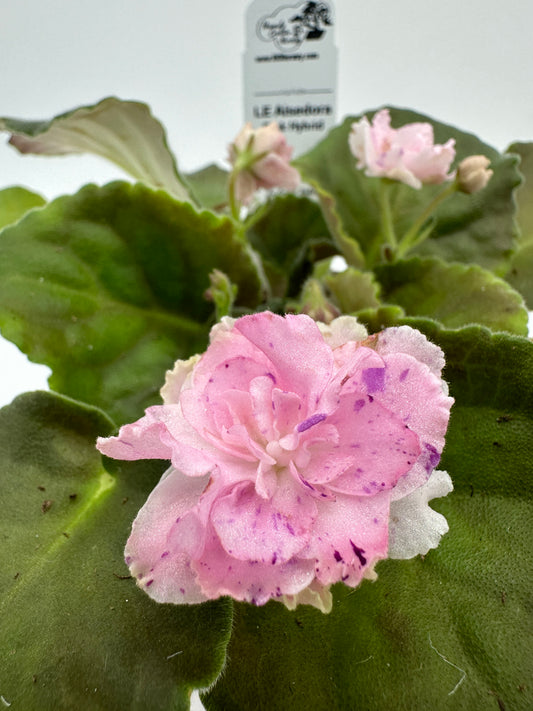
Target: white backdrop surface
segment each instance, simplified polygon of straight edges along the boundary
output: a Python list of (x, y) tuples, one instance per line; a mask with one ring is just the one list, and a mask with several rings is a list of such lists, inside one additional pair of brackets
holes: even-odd
[[(183, 170), (193, 170), (215, 160), (224, 161), (227, 146), (242, 122), (241, 58), (244, 47), (244, 0), (223, 4), (214, 0), (192, 3), (181, 0), (70, 0), (27, 0), (9, 3), (4, 0), (0, 12), (0, 115), (41, 120), (80, 105), (91, 104), (108, 95), (146, 101), (167, 128), (170, 143)], [(449, 0), (445, 3), (432, 0), (375, 0), (371, 2), (337, 0), (335, 33), (339, 51), (338, 117), (387, 104), (407, 106), (479, 134), (485, 141), (502, 150), (515, 139), (533, 139), (532, 54), (530, 32), (533, 22), (532, 0)], [(86, 182), (104, 183), (124, 175), (100, 159), (88, 157), (51, 158), (21, 157), (0, 137), (0, 188), (19, 183), (50, 198), (75, 190)], [(47, 369), (29, 366), (16, 349), (0, 339), (0, 405), (9, 402), (17, 392), (45, 386)]]

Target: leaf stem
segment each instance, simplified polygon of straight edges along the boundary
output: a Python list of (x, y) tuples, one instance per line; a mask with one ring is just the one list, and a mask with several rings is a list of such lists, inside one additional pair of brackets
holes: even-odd
[(389, 246), (394, 253), (398, 246), (392, 214), (390, 199), (390, 185), (388, 180), (382, 179), (380, 183), (379, 197), (381, 209), (381, 215), (382, 235), (385, 239), (385, 245)]
[(443, 190), (435, 196), (433, 200), (429, 203), (402, 238), (398, 247), (397, 256), (401, 257), (405, 256), (408, 251), (425, 240), (431, 230), (422, 230), (424, 225), (439, 205), (448, 197), (457, 191), (457, 183), (454, 181)]
[(236, 197), (236, 181), (239, 171), (234, 168), (231, 172), (229, 178), (228, 191), (229, 189), (229, 203), (232, 216), (234, 220), (238, 222), (240, 218), (240, 205)]

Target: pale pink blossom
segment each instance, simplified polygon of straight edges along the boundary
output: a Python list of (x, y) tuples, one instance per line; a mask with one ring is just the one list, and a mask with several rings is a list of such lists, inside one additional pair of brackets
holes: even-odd
[(441, 373), (444, 361), (441, 350), (417, 331), (404, 325), (369, 337), (353, 317), (341, 316), (328, 325), (318, 324), (305, 315), (283, 317), (265, 312), (234, 320), (226, 318), (212, 330), (210, 346), (203, 355), (177, 362), (162, 391), (164, 405), (151, 407), (139, 421), (122, 427), (118, 436), (97, 441), (101, 453), (124, 460), (156, 458), (170, 459), (171, 465), (136, 518), (126, 549), (126, 561), (139, 586), (158, 602), (195, 603), (225, 595), (260, 605), (277, 598), (291, 608), (305, 602), (326, 611), (331, 609), (330, 585), (340, 581), (354, 588), (365, 578), (375, 578), (375, 563), (387, 557), (404, 558), (429, 551), (447, 529), (446, 520), (427, 506), (429, 500), (452, 489), (447, 473), (434, 471), (442, 452), (451, 404)]
[(415, 123), (407, 124), (397, 129), (392, 129), (389, 111), (385, 108), (375, 114), (371, 125), (366, 116), (354, 123), (349, 138), (349, 145), (353, 154), (358, 160), (357, 167), (365, 170), (365, 174), (371, 177), (384, 177), (399, 181), (418, 189), (424, 184), (437, 184), (453, 178), (455, 174), (448, 172), (455, 156), (454, 139), (450, 139), (443, 145), (434, 144), (433, 127), (428, 123)]
[(293, 191), (300, 183), (300, 173), (289, 163), (294, 149), (287, 144), (286, 138), (279, 128), (277, 123), (273, 122), (268, 125), (254, 129), (251, 123), (245, 124), (229, 148), (229, 162), (238, 169), (235, 188), (237, 198), (242, 204), (247, 204), (256, 190), (263, 188), (269, 189), (277, 187)]

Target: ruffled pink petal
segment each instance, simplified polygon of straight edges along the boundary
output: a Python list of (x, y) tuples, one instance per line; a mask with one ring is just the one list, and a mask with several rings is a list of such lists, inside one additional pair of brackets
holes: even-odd
[(138, 585), (158, 602), (189, 603), (204, 602), (206, 598), (197, 583), (195, 574), (191, 567), (191, 555), (200, 555), (202, 547), (203, 527), (194, 511), (209, 481), (209, 477), (193, 478), (185, 476), (175, 469), (170, 469), (153, 491), (134, 521), (131, 534), (125, 549), (125, 560)]
[(214, 372), (221, 366), (235, 359), (246, 359), (256, 364), (259, 370), (263, 368), (264, 373), (268, 372), (272, 364), (267, 356), (234, 327), (237, 321), (231, 323), (228, 319), (227, 325), (217, 324), (211, 331), (211, 341), (207, 350), (201, 357), (195, 367), (191, 386), (198, 392), (203, 392), (209, 385)]
[(142, 459), (165, 459), (170, 460), (172, 456), (172, 448), (162, 441), (162, 437), (167, 431), (166, 423), (160, 418), (161, 412), (160, 407), (156, 406), (146, 411), (146, 415), (134, 423), (125, 425), (120, 428), (118, 436), (114, 436), (106, 438), (100, 436), (97, 440), (97, 448), (103, 454), (110, 457), (127, 461), (132, 461)]
[(449, 173), (450, 167), (455, 155), (455, 141), (452, 139), (444, 145), (440, 146), (432, 146), (419, 151), (419, 152), (408, 159), (407, 164), (412, 172), (424, 183), (430, 184), (433, 183), (438, 184), (453, 177), (453, 173)]
[(267, 376), (270, 372), (269, 364), (265, 365), (255, 359), (248, 357), (235, 356), (223, 361), (215, 366), (211, 372), (211, 376), (202, 388), (196, 387), (183, 390), (180, 397), (180, 401), (184, 417), (193, 428), (203, 437), (209, 432), (214, 435), (220, 434), (221, 425), (228, 427), (236, 421), (243, 421), (234, 417), (228, 408), (226, 394), (229, 390), (248, 393), (251, 381), (258, 377)]
[(276, 384), (280, 389), (296, 393), (308, 407), (311, 402), (314, 407), (328, 382), (332, 372), (333, 362), (332, 352), (325, 342), (315, 322), (305, 315), (282, 317), (269, 312), (264, 312), (240, 318), (234, 328), (245, 336), (247, 340), (268, 357), (274, 369), (273, 372), (277, 379)]
[(272, 392), (272, 410), (274, 418), (274, 422), (275, 438), (278, 439), (292, 432), (302, 418), (304, 408), (300, 396), (290, 392), (285, 392), (275, 388)]
[(314, 578), (314, 561), (294, 558), (285, 563), (271, 562), (265, 563), (249, 560), (238, 560), (227, 553), (221, 544), (217, 533), (213, 530), (201, 558), (193, 562), (192, 566), (198, 577), (203, 593), (210, 598), (216, 598), (223, 595), (229, 595), (235, 599), (258, 605), (266, 604), (270, 599), (280, 598), (284, 595), (296, 595), (310, 585)]
[(366, 130), (367, 136), (376, 156), (378, 157), (390, 149), (394, 140), (395, 130), (391, 128), (391, 121), (388, 109), (382, 109), (374, 115), (371, 126), (368, 122), (365, 126)]
[(443, 352), (438, 346), (428, 341), (426, 337), (420, 332), (408, 326), (401, 326), (388, 328), (379, 334), (375, 347), (377, 352), (383, 356), (390, 354), (403, 353), (410, 355), (417, 360), (426, 365), (435, 376), (440, 377), (445, 363)]
[(229, 555), (237, 559), (269, 564), (284, 563), (299, 553), (309, 540), (309, 531), (316, 505), (302, 494), (299, 506), (296, 500), (295, 490), (285, 492), (285, 498), (292, 497), (291, 501), (282, 500), (283, 508), (275, 504), (282, 497), (278, 490), (271, 501), (266, 500), (258, 496), (253, 485), (245, 483), (234, 487), (230, 493), (218, 499), (212, 508), (211, 521), (222, 545)]
[(371, 396), (361, 393), (354, 392), (341, 396), (337, 409), (323, 423), (335, 427), (338, 433), (338, 442), (332, 445), (327, 440), (310, 446), (311, 460), (302, 475), (312, 484), (327, 484), (331, 491), (361, 496), (371, 496), (395, 486), (400, 478), (409, 471), (420, 455), (420, 447), (418, 435), (409, 429), (405, 423)]
[(135, 423), (122, 426), (117, 437), (101, 438), (97, 439), (97, 447), (104, 454), (111, 457), (128, 461), (143, 459), (170, 459), (175, 468), (190, 476), (202, 476), (213, 470), (220, 458), (215, 448), (199, 435), (184, 419), (179, 405), (167, 405), (148, 408), (144, 417)]
[(443, 393), (441, 380), (432, 374), (428, 366), (403, 353), (392, 353), (384, 356), (386, 367), (385, 385), (383, 391), (375, 394), (376, 401), (388, 408), (393, 408), (396, 415), (418, 435), (420, 443), (420, 455), (412, 469), (398, 484), (392, 494), (393, 500), (405, 495), (426, 481), (434, 468), (438, 465), (443, 448), (453, 399)]
[(339, 494), (334, 501), (319, 502), (318, 514), (313, 527), (313, 536), (308, 550), (310, 556), (316, 559), (315, 570), (317, 580), (325, 586), (341, 581), (353, 587), (357, 586), (365, 574), (372, 569), (375, 563), (387, 556), (388, 540), (389, 492), (383, 492), (371, 497), (358, 497)]
[(408, 124), (398, 129), (393, 129), (390, 125), (390, 114), (386, 108), (375, 114), (371, 125), (365, 117), (358, 122), (353, 124), (349, 142), (352, 152), (358, 159), (357, 168), (365, 168), (365, 174), (372, 177), (385, 177), (403, 182), (418, 190), (425, 183), (440, 183), (454, 176), (448, 172), (455, 156), (454, 139), (449, 140), (445, 145), (434, 145), (433, 127), (428, 123), (416, 123)]
[(273, 403), (274, 376), (270, 373), (269, 375), (255, 378), (250, 384), (249, 390), (250, 400), (250, 414), (248, 421), (257, 434), (257, 438), (267, 442), (276, 437), (274, 426), (275, 413)]
[(434, 143), (434, 133), (433, 128), (430, 123), (415, 122), (403, 126), (395, 130), (395, 145), (399, 146), (406, 152), (410, 154), (415, 154), (427, 148), (432, 148)]
[(340, 394), (346, 394), (352, 392), (357, 392), (365, 394), (372, 394), (372, 390), (367, 390), (367, 382), (372, 381), (371, 374), (384, 367), (383, 358), (372, 348), (353, 342), (349, 342), (336, 348), (334, 352), (336, 371), (322, 397), (317, 407), (321, 410), (334, 410)]

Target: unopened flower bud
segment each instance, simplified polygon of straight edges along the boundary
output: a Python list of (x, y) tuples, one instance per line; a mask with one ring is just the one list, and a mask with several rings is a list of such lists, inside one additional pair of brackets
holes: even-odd
[(492, 170), (488, 168), (490, 161), (485, 155), (474, 155), (466, 158), (459, 164), (456, 178), (459, 189), (463, 192), (470, 194), (480, 191), (485, 187), (493, 174)]
[(300, 173), (290, 165), (293, 149), (287, 143), (285, 136), (281, 131), (276, 123), (254, 129), (251, 123), (247, 123), (241, 130), (229, 148), (229, 161), (237, 172), (236, 191), (236, 197), (242, 204), (247, 204), (256, 190), (261, 187), (267, 189), (278, 187), (293, 190), (300, 184)]

